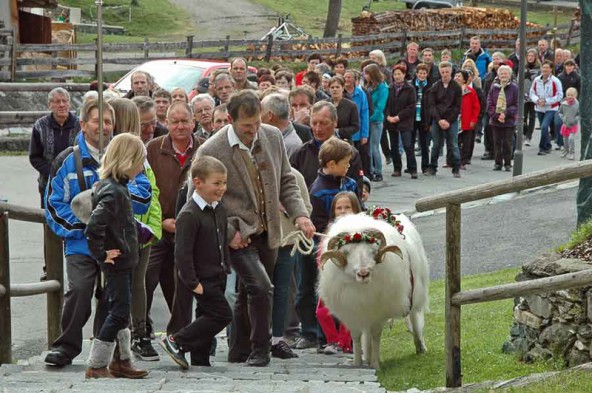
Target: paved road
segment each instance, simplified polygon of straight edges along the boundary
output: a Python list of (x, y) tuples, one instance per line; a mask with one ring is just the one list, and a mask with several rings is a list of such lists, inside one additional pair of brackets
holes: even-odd
[[(479, 205), (463, 209), (463, 274), (469, 274), (519, 265), (530, 258), (564, 242), (575, 225), (575, 188), (552, 193), (536, 193), (498, 204)], [(465, 187), (509, 178), (511, 173), (491, 171), (493, 162), (479, 160), (484, 148), (478, 143), (473, 161), (461, 179), (454, 179), (449, 170), (441, 170), (435, 178), (420, 177), (414, 181), (408, 177), (394, 178), (389, 176), (392, 167), (384, 169), (385, 182), (374, 183), (369, 203), (387, 206), (396, 211), (414, 213), (414, 204), (418, 198)], [(18, 358), (27, 358), (41, 352), (46, 344), (45, 299), (41, 296), (12, 299), (14, 355)], [(42, 258), (42, 230), (41, 225), (10, 221), (11, 278), (13, 283), (35, 282), (41, 273)], [(0, 157), (0, 198), (25, 206), (38, 206), (39, 198), (36, 188), (35, 174), (26, 156)], [(422, 235), (431, 261), (433, 279), (442, 277), (444, 262), (444, 215), (437, 213), (429, 216), (413, 218)], [(549, 156), (538, 157), (536, 146), (526, 147), (524, 173), (569, 163), (555, 152)], [(164, 328), (168, 314), (165, 304), (158, 291), (154, 312), (157, 328)], [(85, 336), (91, 336), (88, 327)]]

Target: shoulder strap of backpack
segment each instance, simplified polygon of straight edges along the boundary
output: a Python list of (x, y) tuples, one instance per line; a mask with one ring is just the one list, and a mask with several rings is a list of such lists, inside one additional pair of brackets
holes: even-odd
[(81, 192), (86, 190), (88, 189), (84, 176), (82, 159), (80, 151), (79, 146), (74, 146), (73, 150), (74, 154), (76, 169), (79, 186)]

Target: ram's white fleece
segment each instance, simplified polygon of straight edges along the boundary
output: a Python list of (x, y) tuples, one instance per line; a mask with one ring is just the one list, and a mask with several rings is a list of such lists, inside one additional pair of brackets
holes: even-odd
[[(420, 236), (411, 221), (405, 215), (396, 215), (404, 227), (405, 240), (394, 227), (384, 221), (376, 220), (364, 214), (343, 216), (329, 228), (328, 235), (323, 241), (321, 252), (327, 251), (327, 244), (330, 238), (345, 232), (350, 233), (369, 231), (379, 231), (384, 234), (387, 245), (397, 245), (403, 254), (403, 259), (393, 252), (386, 253), (382, 263), (375, 264), (374, 258), (379, 249), (378, 245), (364, 242), (347, 244), (339, 249), (347, 256), (347, 266), (343, 269), (329, 259), (320, 271), (318, 291), (319, 295), (332, 314), (345, 323), (352, 333), (355, 342), (363, 334), (375, 342), (380, 340), (380, 335), (385, 322), (390, 318), (400, 318), (409, 315), (414, 332), (417, 353), (425, 351), (425, 346), (422, 335), (423, 327), (423, 314), (428, 308), (428, 295), (429, 271), (427, 259)], [(370, 272), (370, 282), (362, 282), (356, 279), (356, 273), (362, 269)], [(371, 366), (378, 367), (378, 352), (375, 352), (374, 359), (368, 358)], [(412, 287), (411, 272), (413, 273), (413, 294), (411, 294)], [(374, 351), (379, 351), (379, 344), (375, 344)]]

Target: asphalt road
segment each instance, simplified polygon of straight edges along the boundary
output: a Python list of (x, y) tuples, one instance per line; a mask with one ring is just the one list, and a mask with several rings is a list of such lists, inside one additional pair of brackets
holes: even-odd
[[(558, 191), (541, 191), (496, 204), (488, 204), (462, 209), (462, 274), (471, 274), (496, 270), (519, 265), (566, 241), (575, 226), (575, 188)], [(384, 183), (376, 186), (371, 198), (370, 203), (384, 203), (402, 211), (412, 210), (417, 197), (487, 181), (502, 179), (510, 175), (491, 171), (491, 161), (475, 160), (475, 164), (462, 180), (458, 182), (445, 172), (433, 179), (414, 180), (388, 177)], [(21, 359), (36, 355), (46, 348), (46, 315), (45, 298), (41, 296), (12, 299), (12, 318), (13, 352), (15, 358)], [(14, 221), (10, 221), (10, 257), (11, 283), (36, 282), (41, 272), (42, 260), (42, 225)], [(0, 199), (6, 199), (13, 203), (26, 206), (38, 206), (39, 197), (36, 190), (35, 175), (26, 156), (0, 157)], [(416, 217), (414, 221), (422, 235), (431, 265), (431, 277), (435, 279), (443, 277), (445, 252), (445, 215), (437, 213), (429, 216)], [(153, 309), (157, 331), (163, 331), (169, 314), (159, 289)], [(563, 161), (556, 155), (546, 160), (545, 165), (554, 166)], [(90, 324), (86, 324), (85, 337), (91, 337)], [(541, 161), (532, 169), (541, 169)]]

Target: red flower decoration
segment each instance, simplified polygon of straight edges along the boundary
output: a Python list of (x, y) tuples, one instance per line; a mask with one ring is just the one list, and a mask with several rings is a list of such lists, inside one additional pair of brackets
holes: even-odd
[(360, 241), (362, 239), (362, 235), (359, 233), (355, 233), (353, 236), (353, 240), (356, 241)]
[(350, 235), (346, 235), (345, 237), (344, 235), (344, 239), (346, 242), (350, 242), (351, 241), (351, 237)]
[(367, 241), (371, 244), (375, 243), (376, 239), (373, 237), (372, 237)]

